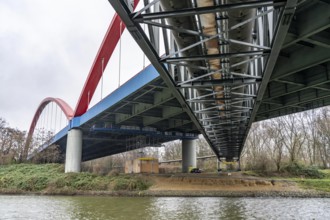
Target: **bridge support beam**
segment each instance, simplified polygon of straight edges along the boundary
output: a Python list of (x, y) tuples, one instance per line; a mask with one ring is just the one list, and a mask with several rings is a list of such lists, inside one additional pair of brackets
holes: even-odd
[(182, 140), (182, 172), (184, 173), (188, 173), (189, 171), (189, 167), (195, 167), (197, 166), (196, 151), (196, 140)]
[(66, 151), (65, 168), (65, 173), (74, 172), (80, 172), (81, 170), (82, 149), (82, 131), (79, 129), (72, 129), (68, 132), (67, 141)]

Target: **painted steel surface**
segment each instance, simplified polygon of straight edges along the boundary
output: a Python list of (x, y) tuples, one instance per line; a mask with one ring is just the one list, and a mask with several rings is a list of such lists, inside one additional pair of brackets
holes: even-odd
[[(88, 108), (90, 101), (91, 101), (97, 86), (102, 76), (103, 72), (107, 65), (109, 60), (111, 57), (114, 50), (126, 26), (122, 22), (120, 17), (116, 13), (113, 18), (101, 45), (87, 78), (76, 107), (74, 112), (74, 116), (80, 116), (86, 112)], [(137, 5), (140, 0), (134, 0), (134, 9)]]

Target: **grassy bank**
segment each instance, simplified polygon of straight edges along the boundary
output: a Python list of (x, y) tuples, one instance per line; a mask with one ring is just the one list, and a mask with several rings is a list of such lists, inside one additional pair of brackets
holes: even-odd
[(130, 175), (118, 175), (114, 173), (104, 176), (97, 175), (90, 173), (72, 173), (64, 174), (64, 166), (59, 164), (44, 164), (40, 165), (30, 164), (15, 164), (13, 165), (6, 165), (0, 166), (0, 193), (14, 193), (35, 192), (47, 194), (73, 194), (84, 191), (113, 191), (124, 190), (133, 191), (146, 190), (152, 184), (146, 179), (137, 175), (132, 176)]
[(313, 189), (321, 191), (330, 192), (330, 170), (320, 170), (324, 175), (325, 176), (321, 179), (296, 179), (295, 181), (302, 187), (306, 189)]
[[(0, 193), (20, 194), (33, 193), (51, 195), (73, 195), (77, 194), (94, 195), (146, 196), (226, 196), (230, 197), (259, 196), (305, 197), (330, 197), (330, 171), (321, 171), (325, 174), (322, 179), (315, 178), (311, 179), (303, 177), (299, 177), (269, 176), (265, 178), (256, 177), (255, 176), (261, 176), (254, 172), (246, 172), (246, 177), (240, 173), (234, 173), (230, 176), (224, 174), (184, 174), (162, 175), (131, 175), (112, 173), (105, 175), (100, 175), (89, 173), (74, 173), (64, 174), (64, 165), (56, 164), (43, 164), (41, 165), (29, 164), (0, 165)], [(314, 189), (319, 191), (301, 190), (301, 188), (306, 189)]]
[[(275, 179), (284, 179), (297, 183), (301, 188), (305, 189), (322, 191), (323, 192), (330, 192), (330, 170), (314, 170), (316, 169), (312, 170), (314, 171), (306, 170), (310, 172), (306, 172), (298, 173), (294, 172), (290, 173), (286, 172), (282, 173), (274, 172), (266, 173), (251, 171), (245, 171), (243, 172), (245, 175), (259, 177), (263, 177)], [(316, 174), (314, 175), (309, 176), (303, 174), (309, 173)]]

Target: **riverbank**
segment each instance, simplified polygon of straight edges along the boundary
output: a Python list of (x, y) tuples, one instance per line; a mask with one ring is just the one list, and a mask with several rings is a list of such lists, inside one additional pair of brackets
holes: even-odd
[(209, 196), (234, 197), (299, 197), (308, 198), (325, 197), (330, 198), (330, 178), (320, 179), (296, 179), (264, 178), (244, 175), (241, 173), (206, 174), (170, 174), (148, 175), (134, 175), (120, 174), (113, 172), (103, 176), (90, 173), (65, 174), (63, 165), (57, 164), (45, 164), (41, 165), (29, 164), (16, 164), (0, 166), (0, 194), (26, 194), (49, 195), (97, 195), (120, 196), (199, 196), (207, 197)]

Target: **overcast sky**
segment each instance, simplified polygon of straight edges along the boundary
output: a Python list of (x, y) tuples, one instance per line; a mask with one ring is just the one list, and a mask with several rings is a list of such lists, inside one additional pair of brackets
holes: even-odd
[[(62, 98), (74, 109), (91, 66), (107, 29), (112, 19), (114, 12), (107, 0), (0, 0), (0, 117), (4, 118), (11, 127), (27, 130), (37, 107), (45, 97), (55, 97)], [(126, 32), (122, 40), (122, 49), (121, 82), (125, 81), (142, 69), (143, 65), (143, 56), (140, 50), (128, 33)], [(119, 54), (118, 46), (104, 74), (103, 94), (107, 94), (115, 89), (118, 85), (118, 72)], [(96, 91), (92, 104), (100, 101), (101, 91)]]

